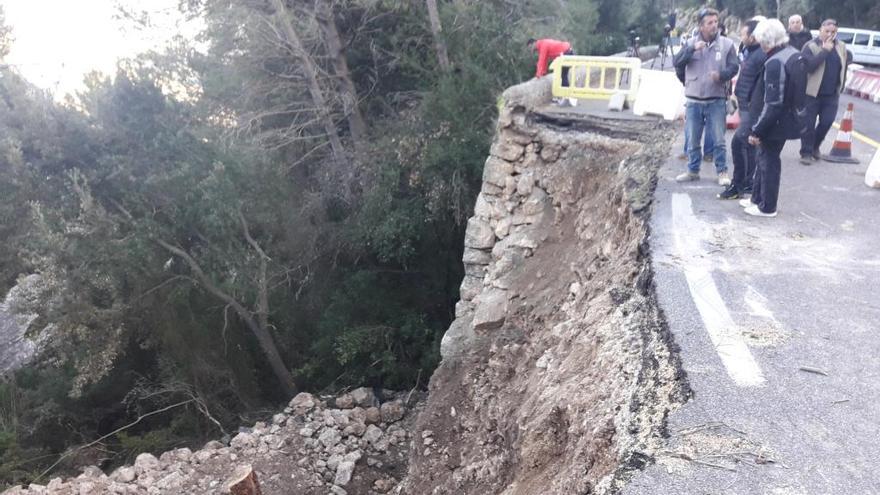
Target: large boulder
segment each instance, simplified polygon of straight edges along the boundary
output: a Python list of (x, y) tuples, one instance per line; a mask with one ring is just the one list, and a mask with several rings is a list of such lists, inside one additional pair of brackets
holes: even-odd
[(390, 424), (400, 420), (404, 417), (405, 409), (401, 401), (397, 400), (383, 403), (380, 408), (382, 422)]
[(508, 307), (508, 295), (506, 291), (498, 289), (493, 289), (482, 292), (476, 299), (476, 308), (474, 313), (473, 324), (474, 329), (479, 330), (489, 330), (501, 327), (506, 319)]
[(306, 393), (300, 393), (290, 400), (289, 406), (293, 411), (294, 414), (301, 415), (311, 410), (317, 406), (319, 402), (312, 394)]
[[(514, 172), (514, 166), (506, 161), (492, 156), (490, 156), (485, 163), (483, 171), (483, 175), (482, 179), (484, 183), (490, 184), (498, 188), (504, 188), (507, 177), (511, 176)], [(484, 192), (497, 192), (492, 190)]]
[(319, 442), (327, 449), (330, 449), (336, 445), (341, 441), (342, 437), (339, 431), (334, 428), (325, 428), (318, 437)]
[(490, 151), (491, 155), (498, 157), (509, 162), (513, 162), (521, 158), (524, 152), (524, 148), (522, 145), (512, 142), (497, 142), (492, 145)]
[(366, 408), (369, 407), (378, 406), (379, 402), (372, 388), (364, 387), (353, 390), (350, 394), (354, 400), (354, 401), (357, 406)]
[(140, 474), (146, 473), (146, 472), (158, 469), (160, 465), (159, 460), (153, 455), (149, 453), (142, 453), (136, 457), (134, 467), (137, 473)]
[(336, 470), (336, 474), (334, 480), (334, 484), (338, 486), (346, 486), (351, 480), (355, 466), (355, 463), (350, 461), (341, 461)]
[(476, 249), (491, 249), (495, 243), (495, 235), (494, 230), (488, 221), (475, 217), (471, 217), (468, 222), (464, 243), (466, 247)]

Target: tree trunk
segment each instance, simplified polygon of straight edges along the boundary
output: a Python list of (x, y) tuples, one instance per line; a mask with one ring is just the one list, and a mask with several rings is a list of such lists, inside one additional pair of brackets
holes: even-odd
[(184, 260), (194, 274), (197, 282), (210, 293), (230, 306), (245, 323), (248, 328), (256, 338), (273, 371), (287, 396), (292, 398), (297, 392), (297, 387), (293, 378), (282, 359), (272, 336), (267, 326), (262, 326), (254, 319), (249, 311), (236, 299), (224, 292), (211, 281), (203, 271), (197, 261), (185, 251), (158, 238), (157, 243), (168, 251)]
[(435, 48), (437, 54), (439, 65), (444, 72), (450, 71), (450, 62), (448, 56), (447, 48), (442, 36), (442, 27), (436, 0), (426, 0), (431, 30), (433, 36)]
[(261, 491), (259, 483), (256, 476), (256, 473), (251, 466), (245, 465), (237, 467), (227, 486), (231, 495), (261, 495)]
[(276, 11), (276, 16), (295, 54), (299, 59), (306, 77), (308, 89), (328, 138), (334, 158), (340, 164), (344, 164), (346, 155), (345, 151), (335, 125), (332, 120), (331, 113), (323, 93), (318, 82), (318, 71), (312, 59), (305, 49), (291, 21), (286, 8), (282, 0), (272, 0), (272, 4)]
[(338, 29), (335, 23), (332, 6), (330, 0), (318, 0), (316, 7), (316, 19), (322, 30), (326, 46), (335, 74), (338, 79), (344, 102), (345, 111), (353, 143), (356, 149), (361, 151), (367, 131), (367, 126), (358, 105), (359, 101), (358, 94), (347, 63)]

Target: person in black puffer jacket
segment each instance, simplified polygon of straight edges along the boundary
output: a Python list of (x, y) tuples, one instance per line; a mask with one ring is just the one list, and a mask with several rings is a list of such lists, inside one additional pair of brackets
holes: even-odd
[(813, 38), (809, 31), (804, 27), (802, 17), (796, 14), (789, 17), (788, 22), (788, 27), (789, 45), (798, 50), (802, 50), (803, 46)]
[(788, 38), (784, 26), (777, 19), (770, 19), (759, 23), (754, 32), (754, 36), (767, 56), (761, 83), (756, 85), (749, 110), (756, 116), (749, 137), (749, 143), (758, 146), (757, 167), (751, 199), (741, 201), (746, 213), (755, 216), (774, 217), (776, 213), (781, 171), (780, 155), (786, 141), (799, 138), (805, 127), (805, 96), (807, 77), (803, 57), (799, 51), (787, 45)]
[(752, 193), (756, 164), (756, 148), (748, 143), (748, 137), (751, 131), (754, 116), (749, 112), (750, 103), (763, 70), (763, 66), (766, 60), (766, 55), (754, 38), (753, 34), (759, 20), (751, 20), (744, 24), (740, 33), (742, 41), (739, 52), (741, 62), (739, 75), (735, 87), (734, 94), (737, 100), (740, 119), (740, 123), (731, 140), (731, 152), (733, 164), (732, 184), (716, 196), (720, 199), (738, 199), (743, 195)]

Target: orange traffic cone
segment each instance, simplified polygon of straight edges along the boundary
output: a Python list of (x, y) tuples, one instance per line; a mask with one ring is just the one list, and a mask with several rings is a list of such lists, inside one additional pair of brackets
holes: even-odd
[(841, 122), (837, 137), (833, 144), (831, 151), (829, 155), (823, 155), (822, 158), (827, 161), (841, 163), (859, 163), (858, 160), (852, 157), (852, 152), (853, 108), (853, 103), (849, 103), (847, 109)]

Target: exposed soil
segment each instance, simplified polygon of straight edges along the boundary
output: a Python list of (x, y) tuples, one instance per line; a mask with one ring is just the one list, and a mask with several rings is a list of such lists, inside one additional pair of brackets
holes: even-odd
[[(449, 345), (444, 360), (431, 379), (427, 406), (419, 418), (403, 494), (575, 494), (615, 492), (633, 471), (657, 454), (667, 413), (687, 397), (688, 391), (655, 298), (647, 247), (647, 208), (655, 182), (659, 160), (667, 154), (672, 131), (656, 124), (639, 124), (639, 142), (628, 138), (633, 132), (617, 133), (613, 124), (592, 127), (611, 136), (585, 131), (559, 117), (532, 118), (528, 104), (518, 104), (508, 92), (491, 160), (503, 159), (512, 164), (513, 181), (532, 173), (538, 187), (548, 195), (553, 212), (507, 235), (521, 235), (530, 242), (497, 240), (480, 286), (464, 295), (459, 318), (452, 328), (463, 344)], [(522, 191), (499, 190), (499, 178), (486, 176), (476, 215), (496, 229), (506, 226), (505, 216), (479, 204), (506, 205), (513, 216), (528, 205)], [(504, 318), (485, 316), (487, 293), (497, 302), (499, 291), (508, 298)], [(431, 444), (417, 444), (424, 431), (432, 432)], [(495, 277), (503, 264), (514, 264), (503, 277)], [(479, 263), (467, 272), (479, 278)]]

